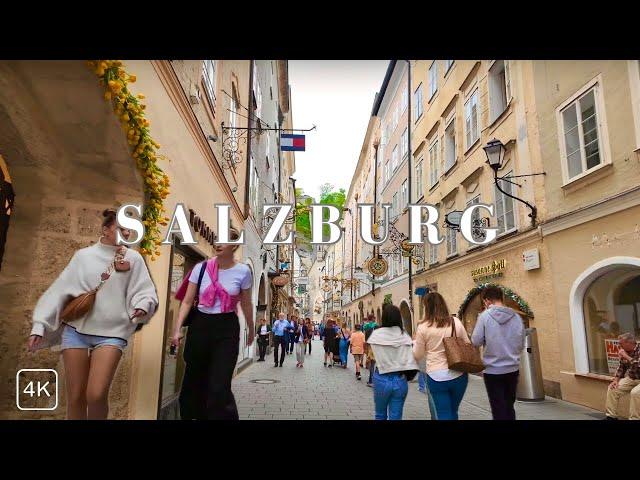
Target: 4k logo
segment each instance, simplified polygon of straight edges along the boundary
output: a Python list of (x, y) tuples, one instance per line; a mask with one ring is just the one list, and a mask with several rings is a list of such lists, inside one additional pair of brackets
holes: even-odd
[(56, 371), (52, 369), (20, 369), (16, 375), (16, 404), (19, 409), (25, 411), (33, 410), (42, 411), (52, 411), (56, 409), (58, 405), (58, 375)]

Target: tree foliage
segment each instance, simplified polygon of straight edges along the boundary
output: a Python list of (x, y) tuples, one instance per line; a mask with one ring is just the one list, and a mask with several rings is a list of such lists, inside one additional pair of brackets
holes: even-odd
[[(298, 242), (298, 246), (310, 248), (311, 234), (311, 230), (310, 205), (316, 203), (315, 198), (305, 195), (301, 188), (296, 188), (296, 227)], [(340, 212), (340, 220), (342, 220), (343, 213), (341, 209), (345, 206), (346, 194), (344, 187), (335, 191), (333, 185), (327, 183), (322, 185), (320, 189), (321, 193), (320, 197), (319, 204), (332, 205), (338, 208)], [(323, 225), (323, 236), (329, 237), (329, 225)], [(328, 221), (328, 211), (323, 212), (323, 219)]]

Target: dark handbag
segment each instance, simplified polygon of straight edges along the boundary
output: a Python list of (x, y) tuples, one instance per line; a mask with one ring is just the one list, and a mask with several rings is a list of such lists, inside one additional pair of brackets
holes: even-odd
[(182, 326), (187, 327), (193, 323), (193, 318), (198, 314), (199, 295), (201, 283), (207, 266), (207, 261), (203, 261), (201, 265), (202, 265), (199, 275), (196, 289), (196, 293), (193, 304)]
[(455, 325), (455, 319), (452, 318), (452, 336), (443, 339), (445, 351), (449, 368), (453, 370), (469, 373), (477, 373), (482, 371), (485, 367), (482, 361), (479, 349), (471, 344), (456, 336)]

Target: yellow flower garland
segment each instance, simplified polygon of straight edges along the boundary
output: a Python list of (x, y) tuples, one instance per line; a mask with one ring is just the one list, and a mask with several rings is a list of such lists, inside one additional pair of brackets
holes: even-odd
[(110, 102), (127, 136), (128, 143), (132, 148), (132, 156), (135, 160), (137, 167), (143, 178), (146, 200), (143, 212), (142, 220), (145, 226), (145, 234), (139, 245), (141, 255), (150, 256), (152, 261), (161, 254), (159, 248), (161, 242), (159, 225), (167, 226), (169, 218), (163, 216), (165, 209), (162, 202), (169, 194), (169, 178), (156, 163), (159, 157), (156, 150), (161, 146), (151, 138), (149, 130), (150, 123), (144, 116), (145, 105), (140, 101), (145, 98), (143, 94), (133, 95), (126, 86), (136, 81), (135, 75), (130, 75), (124, 70), (122, 62), (117, 60), (90, 60), (88, 65), (100, 79), (100, 83), (105, 87), (104, 99)]

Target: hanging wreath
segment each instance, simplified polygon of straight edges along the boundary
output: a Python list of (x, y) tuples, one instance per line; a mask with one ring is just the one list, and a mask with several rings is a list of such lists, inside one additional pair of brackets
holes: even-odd
[(97, 75), (105, 89), (104, 96), (105, 100), (111, 103), (113, 109), (121, 123), (123, 131), (126, 133), (132, 156), (141, 175), (144, 183), (145, 203), (143, 212), (142, 221), (145, 226), (145, 233), (139, 245), (141, 254), (150, 257), (153, 262), (160, 253), (159, 248), (161, 241), (159, 225), (167, 226), (169, 218), (163, 216), (165, 209), (162, 202), (169, 194), (169, 178), (157, 164), (158, 159), (165, 158), (156, 152), (161, 146), (150, 137), (150, 122), (145, 117), (144, 111), (147, 106), (141, 101), (145, 98), (143, 94), (134, 95), (129, 89), (128, 84), (136, 82), (136, 76), (128, 74), (123, 67), (123, 62), (116, 60), (92, 60), (87, 62), (88, 66)]
[(458, 317), (461, 318), (470, 301), (483, 290), (488, 287), (497, 287), (501, 289), (505, 297), (514, 301), (518, 306), (520, 310), (530, 318), (534, 318), (534, 315), (528, 304), (518, 295), (510, 289), (501, 285), (493, 283), (482, 283), (478, 284), (468, 292), (463, 302), (460, 306), (458, 313)]

